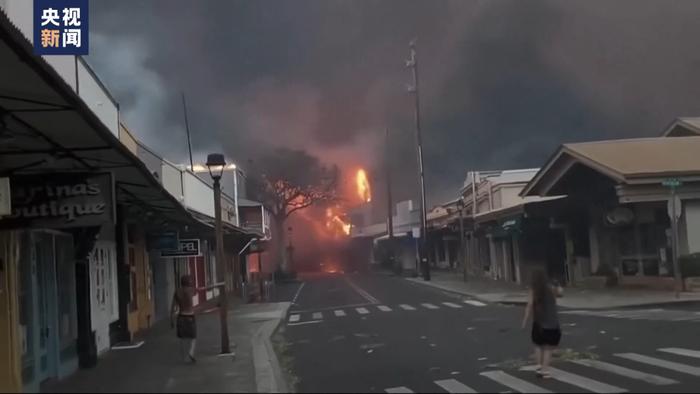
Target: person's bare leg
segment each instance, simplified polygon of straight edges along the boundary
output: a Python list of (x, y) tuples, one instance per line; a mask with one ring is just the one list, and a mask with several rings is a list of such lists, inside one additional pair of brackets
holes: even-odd
[(196, 339), (194, 338), (190, 340), (189, 354), (188, 352), (188, 354), (191, 361), (194, 362), (196, 361), (195, 355), (196, 343)]
[(536, 371), (539, 371), (542, 367), (542, 357), (543, 353), (541, 347), (537, 346), (535, 348), (535, 361), (537, 365), (537, 367)]
[(543, 355), (542, 356), (542, 371), (543, 375), (548, 375), (549, 373), (549, 367), (551, 362), (551, 358), (553, 349), (551, 346), (545, 346), (542, 351)]

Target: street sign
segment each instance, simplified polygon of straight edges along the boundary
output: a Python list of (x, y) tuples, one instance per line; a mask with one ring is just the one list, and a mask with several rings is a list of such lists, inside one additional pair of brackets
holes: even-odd
[(415, 238), (420, 238), (421, 234), (420, 229), (420, 227), (413, 227), (412, 230), (412, 237)]
[(11, 198), (10, 179), (6, 177), (2, 177), (4, 178), (0, 178), (0, 216), (6, 216), (11, 214)]
[(678, 195), (674, 195), (673, 197), (668, 200), (667, 207), (667, 212), (670, 218), (675, 218), (676, 220), (680, 218), (682, 214), (682, 205), (680, 197)]
[(680, 187), (682, 184), (681, 180), (677, 178), (668, 178), (662, 181), (662, 185), (666, 187), (675, 188)]
[(178, 250), (174, 250), (168, 251), (165, 250), (161, 251), (161, 257), (192, 257), (201, 256), (200, 241), (199, 239), (179, 239), (179, 245)]

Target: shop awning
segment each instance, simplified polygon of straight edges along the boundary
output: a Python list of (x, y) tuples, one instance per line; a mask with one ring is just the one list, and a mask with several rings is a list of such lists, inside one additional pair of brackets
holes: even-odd
[[(106, 126), (75, 91), (86, 87), (71, 86), (41, 57), (34, 55), (32, 45), (10, 21), (4, 13), (0, 11), (0, 57), (3, 67), (0, 76), (0, 176), (14, 176), (28, 174), (66, 172), (111, 172), (114, 178), (117, 202), (137, 211), (152, 214), (148, 221), (166, 226), (176, 223), (191, 223), (195, 220), (179, 201), (167, 192), (139, 158), (120, 142), (117, 134)], [(83, 61), (79, 58), (73, 58), (76, 64)]]

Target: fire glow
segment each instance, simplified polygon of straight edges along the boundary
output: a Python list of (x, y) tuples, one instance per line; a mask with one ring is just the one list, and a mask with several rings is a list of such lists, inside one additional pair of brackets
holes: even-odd
[(366, 203), (371, 202), (371, 190), (369, 181), (366, 173), (364, 169), (359, 169), (356, 174), (357, 193), (362, 201)]
[(326, 227), (332, 231), (337, 234), (341, 233), (345, 235), (350, 235), (351, 228), (351, 224), (344, 221), (340, 218), (340, 216), (334, 213), (332, 208), (326, 208)]

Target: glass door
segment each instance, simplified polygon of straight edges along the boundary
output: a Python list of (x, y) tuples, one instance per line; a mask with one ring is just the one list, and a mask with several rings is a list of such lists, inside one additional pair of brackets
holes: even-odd
[(36, 275), (37, 282), (36, 295), (38, 347), (35, 355), (37, 362), (37, 377), (39, 382), (57, 375), (57, 358), (55, 342), (56, 334), (56, 293), (55, 248), (53, 235), (48, 233), (35, 233), (34, 246), (37, 266)]

